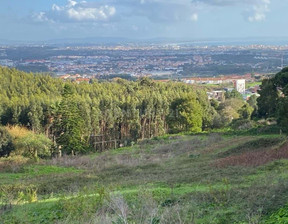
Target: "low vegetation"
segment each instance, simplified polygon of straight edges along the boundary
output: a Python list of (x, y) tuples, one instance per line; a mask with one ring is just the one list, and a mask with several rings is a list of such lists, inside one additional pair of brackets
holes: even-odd
[[(286, 171), (288, 167), (286, 137), (274, 134), (244, 134), (239, 135), (215, 133), (196, 135), (175, 135), (143, 141), (133, 146), (100, 153), (78, 156), (67, 156), (39, 161), (23, 159), (3, 158), (0, 163), (1, 212), (0, 223), (133, 223), (285, 223), (285, 219), (288, 190), (288, 176)], [(276, 222), (272, 220), (281, 220)]]

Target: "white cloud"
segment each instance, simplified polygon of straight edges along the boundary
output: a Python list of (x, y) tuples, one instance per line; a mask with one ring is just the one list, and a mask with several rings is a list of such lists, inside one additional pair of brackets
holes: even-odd
[(59, 5), (53, 4), (52, 6), (52, 10), (55, 11), (61, 11), (61, 7), (57, 6)]
[(93, 21), (106, 20), (108, 19), (115, 14), (116, 10), (115, 8), (107, 5), (96, 8), (81, 8), (83, 7), (75, 8), (71, 8), (67, 10), (68, 17), (73, 20), (81, 21), (85, 21), (89, 20)]
[(73, 7), (78, 4), (77, 3), (77, 2), (72, 0), (68, 0), (68, 2), (67, 6), (69, 7)]
[(153, 23), (163, 23), (186, 22), (193, 22), (198, 21), (197, 6), (190, 1), (192, 0), (103, 0), (95, 1), (67, 0), (66, 4), (64, 5), (53, 4), (50, 11), (41, 12), (33, 15), (34, 21), (43, 22), (86, 22), (109, 22), (114, 18), (113, 22), (116, 22), (115, 18), (117, 17), (118, 24), (121, 19), (134, 20), (131, 18), (148, 20)]
[(261, 0), (262, 4), (257, 4), (253, 6), (253, 9), (251, 15), (248, 16), (248, 20), (251, 22), (258, 21), (262, 21), (266, 19), (266, 13), (270, 11), (269, 10), (270, 0)]
[(114, 6), (106, 4), (102, 5), (96, 4), (90, 4), (85, 1), (78, 2), (72, 0), (68, 0), (66, 5), (62, 6), (57, 5), (53, 3), (51, 10), (46, 12), (41, 12), (32, 16), (35, 21), (46, 22), (46, 21), (61, 22), (103, 22), (107, 21), (111, 18), (116, 14), (116, 9)]
[(107, 23), (117, 25), (115, 24), (120, 24), (124, 21), (141, 21), (142, 25), (148, 21), (151, 23), (167, 24), (176, 23), (184, 23), (188, 24), (199, 20), (199, 15), (204, 11), (212, 8), (217, 10), (221, 7), (228, 7), (239, 8), (247, 21), (254, 22), (258, 22), (266, 19), (266, 14), (269, 12), (270, 0), (102, 0), (94, 1), (90, 0), (85, 1), (81, 0), (67, 0), (66, 4), (64, 5), (53, 4), (50, 11), (42, 12), (33, 15), (34, 21), (60, 23), (80, 23), (80, 22), (92, 24), (96, 23), (101, 24)]
[(35, 20), (33, 21), (40, 22), (49, 22), (49, 20), (46, 15), (45, 12), (39, 12), (41, 13), (36, 13), (32, 15), (32, 18)]

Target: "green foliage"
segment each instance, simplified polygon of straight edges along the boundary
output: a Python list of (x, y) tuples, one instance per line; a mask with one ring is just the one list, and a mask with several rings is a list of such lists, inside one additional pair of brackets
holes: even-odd
[(108, 192), (102, 187), (101, 187), (96, 186), (93, 190), (93, 194), (89, 195), (90, 192), (91, 194), (91, 190), (89, 191), (85, 188), (72, 198), (66, 198), (65, 196), (58, 201), (58, 206), (66, 217), (69, 216), (72, 218), (79, 219), (84, 214), (92, 216), (92, 214), (102, 207), (104, 203), (104, 200), (108, 200), (109, 196)]
[[(55, 140), (63, 148), (66, 153), (86, 151), (88, 143), (92, 143), (96, 150), (102, 150), (110, 147), (109, 143), (100, 144), (96, 142), (108, 142), (114, 139), (123, 144), (140, 139), (163, 135), (168, 132), (168, 118), (173, 102), (178, 99), (185, 99), (189, 96), (194, 96), (188, 100), (179, 117), (175, 117), (178, 123), (183, 119), (186, 123), (174, 128), (178, 131), (192, 130), (196, 131), (209, 128), (213, 119), (213, 113), (205, 91), (180, 83), (160, 83), (146, 78), (133, 82), (118, 80), (114, 82), (96, 82), (79, 84), (67, 82), (47, 76), (35, 74), (29, 74), (12, 69), (0, 67), (1, 88), (0, 99), (0, 119), (2, 124), (19, 125), (27, 127), (37, 133), (43, 133), (51, 139)], [(99, 138), (93, 136), (100, 136)]]
[(16, 139), (15, 142), (15, 146), (17, 150), (16, 154), (21, 154), (28, 157), (33, 158), (37, 160), (39, 156), (40, 157), (43, 157), (51, 155), (51, 151), (50, 150), (52, 143), (45, 135), (41, 134), (37, 134), (30, 132), (30, 133), (22, 137)]
[(265, 221), (266, 224), (287, 224), (288, 222), (288, 205), (285, 206), (281, 208), (276, 212), (269, 216)]
[(260, 91), (259, 92), (260, 96), (257, 100), (258, 104), (258, 116), (267, 118), (268, 117), (276, 117), (278, 123), (284, 131), (288, 131), (287, 127), (288, 121), (288, 115), (287, 111), (288, 107), (288, 67), (285, 67), (272, 78), (270, 79), (263, 80)]
[(248, 104), (255, 109), (257, 109), (258, 108), (257, 103), (257, 98), (256, 94), (254, 94), (250, 97), (249, 98), (247, 101)]
[(201, 131), (202, 126), (203, 110), (201, 106), (197, 100), (193, 97), (188, 97), (184, 98), (176, 99), (171, 105), (171, 112), (168, 118), (169, 120), (168, 124), (173, 133), (182, 130), (198, 132)]
[(288, 81), (288, 67), (285, 67), (287, 68), (283, 68), (280, 72), (277, 73), (273, 79), (273, 80), (275, 84), (275, 86), (280, 87), (283, 89), (283, 92), (286, 96), (288, 92), (286, 90), (288, 89), (284, 87), (287, 87)]
[(12, 137), (9, 133), (6, 128), (2, 127), (0, 127), (0, 157), (9, 156), (11, 152), (15, 149), (12, 141)]
[(243, 99), (233, 98), (230, 99), (228, 99), (221, 103), (218, 107), (218, 115), (215, 116), (213, 122), (213, 124), (215, 128), (219, 128), (227, 126), (235, 119), (241, 118), (239, 112), (241, 108), (245, 105)]
[(198, 87), (176, 82), (161, 83), (145, 78), (135, 81), (118, 80), (109, 82), (75, 83), (62, 80), (39, 74), (29, 74), (12, 69), (0, 67), (0, 118), (2, 125), (19, 125), (27, 128), (38, 134), (43, 133), (56, 144), (54, 144), (55, 151), (62, 147), (63, 152), (68, 154), (72, 152), (79, 153), (87, 152), (92, 149), (99, 151), (115, 147), (116, 139), (116, 147), (120, 145), (127, 145), (138, 140), (162, 135), (171, 132), (193, 131), (194, 132), (227, 126), (234, 119), (240, 118), (238, 111), (243, 105), (243, 101), (237, 98), (237, 92), (233, 92), (230, 98), (218, 106), (210, 103), (205, 90)]
[(211, 106), (216, 110), (218, 109), (220, 103), (218, 103), (220, 102), (215, 99), (211, 99), (210, 102)]
[(38, 102), (32, 101), (31, 102), (28, 108), (28, 110), (27, 117), (29, 121), (29, 125), (30, 125), (32, 130), (35, 132), (40, 133), (42, 129), (42, 124), (43, 116), (43, 109), (42, 105)]
[(284, 97), (284, 98), (279, 99), (277, 110), (277, 119), (278, 123), (282, 128), (283, 130), (287, 132), (288, 130), (288, 97)]
[(30, 203), (35, 202), (38, 200), (37, 197), (37, 189), (36, 189), (32, 187), (27, 187), (29, 188), (26, 188), (25, 192), (22, 191), (18, 192), (17, 199), (18, 202), (26, 202)]
[(259, 117), (263, 117), (265, 118), (274, 116), (276, 112), (277, 106), (277, 102), (279, 95), (275, 84), (273, 79), (265, 79), (267, 80), (263, 80), (262, 85), (259, 87), (262, 89), (257, 92), (261, 95), (257, 98), (258, 108), (258, 115)]
[(254, 128), (252, 127), (256, 125), (253, 122), (253, 121), (246, 119), (235, 119), (237, 120), (233, 120), (231, 124), (231, 127), (235, 130), (248, 130), (252, 128)]
[(56, 125), (57, 131), (57, 137), (56, 141), (63, 151), (65, 153), (69, 154), (74, 151), (75, 152), (81, 152), (85, 151), (87, 147), (83, 140), (84, 120), (81, 114), (77, 101), (75, 100), (76, 96), (73, 92), (72, 86), (66, 84), (64, 87), (64, 91), (62, 100), (59, 106), (57, 117)]
[[(220, 156), (226, 158), (251, 152), (263, 152), (277, 148), (285, 140), (285, 136), (252, 134), (248, 132), (244, 135), (236, 136), (239, 132), (235, 132), (230, 137), (219, 133), (175, 136), (168, 136), (143, 141), (143, 144), (124, 149), (82, 156), (68, 156), (47, 161), (43, 161), (39, 164), (25, 165), (19, 170), (9, 171), (11, 164), (7, 165), (6, 171), (0, 173), (0, 213), (0, 223), (126, 223), (235, 223), (259, 223), (264, 216), (263, 224), (270, 216), (271, 212), (276, 211), (287, 203), (288, 197), (287, 171), (288, 165), (287, 160), (283, 159), (255, 167), (235, 166), (220, 168), (214, 166)], [(1, 158), (0, 164), (3, 168), (2, 162), (7, 158)], [(81, 166), (81, 172), (76, 171)]]
[(230, 93), (229, 91), (225, 92), (225, 98), (228, 99), (234, 98), (237, 99), (243, 99), (242, 94), (237, 91), (238, 90), (233, 89)]
[(238, 112), (240, 116), (240, 118), (245, 119), (250, 119), (254, 109), (249, 104), (245, 103), (238, 111)]

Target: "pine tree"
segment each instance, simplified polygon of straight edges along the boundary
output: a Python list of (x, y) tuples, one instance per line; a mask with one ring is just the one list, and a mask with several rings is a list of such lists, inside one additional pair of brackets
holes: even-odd
[(84, 128), (84, 119), (81, 115), (81, 112), (75, 99), (75, 95), (73, 90), (70, 85), (66, 84), (64, 87), (63, 97), (58, 110), (58, 118), (56, 126), (58, 135), (56, 139), (57, 144), (60, 146), (64, 153), (83, 152), (87, 149), (87, 145), (85, 143), (83, 134)]

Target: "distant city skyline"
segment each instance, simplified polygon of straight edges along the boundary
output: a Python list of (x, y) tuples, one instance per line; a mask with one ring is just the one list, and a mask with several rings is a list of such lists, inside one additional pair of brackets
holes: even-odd
[(125, 38), (134, 40), (141, 39), (166, 38), (192, 40), (229, 38), (270, 37), (288, 37), (288, 32), (286, 28), (288, 17), (286, 12), (288, 0), (166, 0), (89, 0), (85, 1), (61, 0), (28, 0), (24, 1), (14, 0), (0, 0), (0, 39), (10, 41), (14, 40), (21, 41), (44, 41), (56, 39), (65, 39), (97, 37)]

